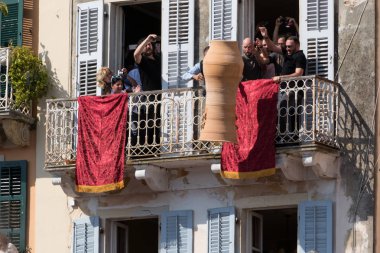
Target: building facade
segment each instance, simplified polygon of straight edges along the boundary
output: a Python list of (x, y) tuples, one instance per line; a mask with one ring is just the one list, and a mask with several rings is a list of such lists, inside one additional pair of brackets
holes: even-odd
[[(248, 1), (227, 0), (125, 1), (52, 1), (39, 0), (38, 5), (38, 51), (50, 71), (54, 84), (48, 98), (38, 106), (36, 140), (30, 147), (35, 148), (35, 197), (33, 209), (35, 223), (29, 223), (29, 233), (33, 234), (32, 252), (296, 252), (373, 252), (374, 183), (374, 117), (376, 100), (374, 47), (375, 43), (375, 1), (281, 1)], [(255, 37), (255, 24), (264, 20), (272, 24), (279, 15), (294, 17), (298, 22), (302, 48), (308, 59), (307, 77), (285, 80), (280, 93), (294, 94), (302, 93), (309, 99), (296, 110), (289, 105), (279, 106), (285, 113), (278, 116), (288, 118), (292, 111), (302, 119), (298, 129), (278, 130), (276, 137), (276, 175), (257, 179), (225, 179), (220, 176), (220, 143), (198, 141), (201, 113), (205, 97), (192, 84), (179, 79), (186, 69), (202, 58), (201, 53), (211, 39), (241, 40), (246, 37)], [(75, 173), (77, 126), (77, 96), (100, 94), (95, 81), (96, 70), (103, 66), (108, 66), (115, 71), (131, 63), (130, 55), (139, 39), (152, 33), (161, 35), (162, 57), (162, 91), (146, 93), (163, 99), (130, 100), (130, 108), (140, 108), (150, 102), (161, 103), (160, 118), (155, 122), (160, 129), (160, 143), (138, 145), (128, 142), (126, 146), (126, 188), (118, 192), (99, 194), (79, 193), (75, 191)], [(2, 151), (6, 160), (27, 160), (34, 164), (32, 158), (21, 158), (18, 150)]]

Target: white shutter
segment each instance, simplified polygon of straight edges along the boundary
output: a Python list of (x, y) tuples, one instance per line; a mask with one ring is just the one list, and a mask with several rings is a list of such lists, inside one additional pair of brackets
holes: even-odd
[(163, 81), (162, 85), (163, 89), (190, 87), (192, 86), (192, 82), (184, 82), (181, 77), (194, 63), (194, 0), (169, 0), (161, 2), (163, 6), (162, 15), (162, 52), (163, 62), (162, 77)]
[(212, 0), (210, 10), (211, 8), (210, 22), (211, 30), (210, 34), (211, 40), (237, 40), (237, 12), (238, 8), (237, 4), (237, 0)]
[(208, 212), (208, 230), (209, 228), (208, 251), (210, 253), (217, 253), (221, 252), (230, 253), (234, 253), (235, 227), (235, 211), (234, 207), (229, 207), (225, 208), (210, 209)]
[(308, 60), (307, 69), (307, 74), (312, 75), (316, 74), (332, 80), (334, 79), (334, 1), (328, 0), (308, 0), (304, 1), (300, 1), (300, 30), (301, 48), (304, 52)]
[(193, 213), (190, 209), (189, 211), (176, 211), (166, 212), (162, 214), (161, 219), (161, 240), (160, 253), (192, 253), (193, 233)]
[(101, 0), (84, 3), (76, 5), (78, 10), (77, 15), (77, 42), (76, 46), (77, 50), (76, 78), (77, 92), (77, 96), (86, 95), (93, 95), (100, 94), (100, 90), (97, 86), (96, 81), (96, 76), (97, 70), (102, 66), (102, 53), (103, 19), (103, 1)]
[(299, 215), (298, 233), (298, 253), (307, 253), (313, 251), (320, 253), (332, 253), (332, 201), (306, 201), (301, 203), (300, 203), (298, 211)]
[[(162, 17), (162, 46), (163, 66), (162, 77), (163, 81), (162, 85), (163, 89), (192, 87), (192, 81), (187, 82), (182, 80), (181, 76), (194, 64), (194, 0), (170, 0), (161, 2), (163, 6)], [(183, 150), (191, 141), (193, 134), (193, 119), (192, 100), (191, 92), (180, 93), (164, 93), (162, 96), (162, 120), (163, 128), (162, 133), (164, 145), (162, 149), (166, 150), (165, 144), (176, 146), (177, 151)]]
[(74, 220), (73, 227), (73, 253), (99, 253), (99, 217), (84, 217)]

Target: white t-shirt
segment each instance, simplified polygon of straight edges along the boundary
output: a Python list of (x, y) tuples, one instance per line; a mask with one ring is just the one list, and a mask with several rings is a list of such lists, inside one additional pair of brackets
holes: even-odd
[(0, 250), (0, 253), (18, 253), (18, 251), (16, 247), (11, 243), (10, 244), (9, 242), (7, 251)]

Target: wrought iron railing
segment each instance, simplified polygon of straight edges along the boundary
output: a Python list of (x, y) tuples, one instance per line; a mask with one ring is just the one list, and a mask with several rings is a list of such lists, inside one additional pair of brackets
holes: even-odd
[(11, 63), (10, 60), (10, 48), (0, 48), (0, 116), (6, 116), (18, 114), (20, 116), (24, 116), (31, 117), (31, 109), (30, 105), (16, 106), (15, 99), (11, 83), (9, 79), (9, 68)]
[[(126, 160), (135, 160), (158, 157), (162, 159), (174, 157), (197, 156), (205, 154), (220, 154), (221, 148), (221, 143), (200, 141), (199, 136), (205, 104), (205, 94), (203, 89), (193, 89), (189, 88), (150, 92), (132, 93), (129, 97), (128, 129), (126, 147)], [(281, 145), (293, 145), (318, 143), (337, 148), (336, 136), (337, 132), (338, 94), (338, 85), (328, 80), (314, 76), (308, 76), (299, 78), (285, 79), (280, 85), (278, 108), (278, 118), (276, 144)], [(75, 163), (76, 157), (77, 123), (77, 99), (55, 99), (47, 101), (46, 134), (46, 152), (45, 163), (47, 168), (65, 166)]]

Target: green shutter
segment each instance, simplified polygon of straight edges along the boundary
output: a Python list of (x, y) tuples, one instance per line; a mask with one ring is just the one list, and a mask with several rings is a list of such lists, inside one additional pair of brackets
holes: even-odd
[(27, 197), (26, 193), (27, 187), (27, 161), (6, 161), (4, 162), (0, 162), (0, 233), (7, 235), (13, 244), (22, 252), (26, 246), (26, 211)]
[(1, 28), (0, 33), (0, 47), (6, 47), (10, 45), (18, 46), (22, 45), (22, 29), (23, 7), (23, 0), (6, 0), (3, 2), (7, 3), (8, 11), (9, 12), (7, 16), (5, 16), (0, 13), (0, 23), (1, 21), (0, 28)]

